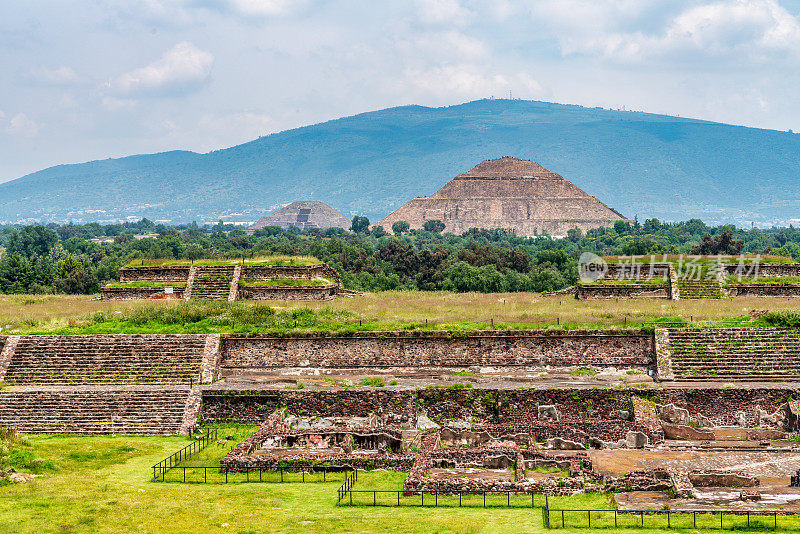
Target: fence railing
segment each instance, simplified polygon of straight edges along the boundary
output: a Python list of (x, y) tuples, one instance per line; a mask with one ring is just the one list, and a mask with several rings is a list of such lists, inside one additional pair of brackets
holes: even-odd
[(354, 468), (351, 474), (346, 476), (343, 484), (338, 488), (337, 493), (338, 497), (337, 502), (337, 506), (341, 504), (342, 498), (343, 500), (356, 482), (358, 478), (358, 469)]
[(250, 466), (230, 468), (217, 466), (175, 466), (167, 471), (157, 471), (153, 481), (164, 482), (197, 483), (211, 483), (215, 484), (252, 482), (275, 483), (283, 483), (334, 482), (346, 477), (350, 469), (334, 466), (294, 467), (270, 467)]
[(542, 498), (537, 504), (536, 492), (496, 491), (474, 492), (460, 491), (443, 493), (433, 490), (417, 490), (413, 491), (399, 490), (353, 490), (352, 486), (339, 488), (337, 505), (344, 506), (386, 506), (391, 507), (408, 506), (431, 507), (472, 507), (495, 508), (543, 508)]
[(206, 448), (210, 442), (217, 439), (217, 429), (209, 429), (198, 439), (193, 441), (188, 445), (172, 454), (163, 460), (152, 466), (153, 472), (153, 481), (158, 480), (160, 473), (162, 481), (166, 473), (177, 466), (177, 464), (186, 459), (190, 456)]
[[(624, 510), (612, 509), (562, 509), (550, 508), (546, 501), (544, 513), (546, 528), (626, 528), (679, 529), (711, 528), (737, 530), (754, 528), (778, 530), (780, 517), (799, 516), (800, 511), (770, 510)], [(800, 526), (800, 522), (793, 518), (793, 526), (796, 530)]]

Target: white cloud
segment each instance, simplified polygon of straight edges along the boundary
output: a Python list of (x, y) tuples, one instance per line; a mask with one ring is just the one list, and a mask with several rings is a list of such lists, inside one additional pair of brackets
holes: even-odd
[(484, 69), (476, 65), (463, 64), (438, 66), (422, 70), (418, 69), (408, 69), (405, 73), (405, 85), (403, 89), (425, 98), (433, 97), (441, 101), (457, 101), (461, 99), (473, 99), (494, 96), (505, 97), (509, 91), (514, 92), (516, 97), (529, 98), (538, 98), (544, 94), (544, 90), (540, 83), (528, 74), (524, 73), (510, 75), (501, 73), (487, 74)]
[(415, 0), (415, 4), (418, 17), (423, 23), (440, 25), (459, 26), (467, 23), (471, 17), (471, 12), (460, 4), (458, 0)]
[(72, 68), (66, 66), (62, 66), (54, 69), (49, 69), (42, 67), (32, 69), (29, 73), (29, 78), (33, 81), (47, 85), (71, 85), (80, 82), (81, 78)]
[(130, 109), (134, 108), (136, 104), (136, 101), (132, 99), (111, 97), (112, 96), (104, 96), (101, 101), (104, 108), (109, 111), (116, 111)]
[(702, 59), (762, 62), (782, 59), (788, 57), (800, 57), (800, 21), (773, 0), (737, 0), (730, 2), (714, 2), (690, 7), (675, 14), (667, 21), (660, 32), (637, 29), (626, 31), (611, 29), (614, 23), (599, 13), (597, 28), (605, 31), (591, 33), (591, 28), (576, 32), (561, 39), (562, 50), (565, 54), (580, 53), (595, 55), (612, 60), (634, 63), (659, 59), (694, 62)]
[(134, 97), (151, 95), (158, 96), (177, 96), (189, 93), (198, 89), (209, 77), (214, 59), (212, 54), (198, 48), (190, 42), (182, 42), (168, 51), (158, 60), (146, 66), (122, 75), (109, 84), (110, 89), (118, 95)]
[(23, 113), (18, 113), (9, 120), (6, 130), (9, 134), (30, 138), (35, 137), (38, 132), (38, 128), (37, 124)]
[(409, 40), (401, 41), (398, 45), (399, 50), (405, 53), (407, 57), (438, 61), (449, 60), (463, 61), (487, 58), (489, 54), (488, 48), (483, 41), (466, 35), (458, 31), (446, 31), (434, 33), (426, 33)]
[(277, 17), (290, 15), (306, 8), (308, 4), (308, 0), (194, 0), (193, 4), (230, 12), (245, 16), (264, 17)]

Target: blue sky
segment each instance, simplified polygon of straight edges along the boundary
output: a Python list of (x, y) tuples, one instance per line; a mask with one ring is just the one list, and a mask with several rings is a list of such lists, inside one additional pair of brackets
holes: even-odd
[(311, 0), (4, 0), (0, 8), (0, 182), (56, 164), (175, 149), (204, 152), (237, 144), (269, 133), (365, 111), (406, 104), (442, 106), (490, 96), (502, 96), (671, 114), (764, 128), (800, 130), (800, 0), (665, 1), (645, 0), (498, 0), (483, 2), (464, 0), (339, 1)]

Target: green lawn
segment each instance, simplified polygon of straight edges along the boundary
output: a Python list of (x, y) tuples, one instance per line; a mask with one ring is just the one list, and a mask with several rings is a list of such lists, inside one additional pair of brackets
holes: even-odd
[[(150, 466), (188, 443), (186, 437), (98, 436), (29, 435), (11, 460), (23, 471), (35, 465), (44, 476), (26, 484), (8, 484), (0, 486), (0, 532), (106, 532), (117, 533), (140, 532), (174, 533), (197, 532), (250, 533), (261, 532), (393, 532), (545, 532), (539, 495), (534, 510), (519, 499), (518, 508), (509, 509), (500, 507), (505, 496), (488, 497), (485, 510), (480, 496), (472, 497), (468, 508), (458, 508), (455, 498), (441, 496), (443, 507), (433, 509), (427, 496), (425, 508), (409, 497), (403, 507), (385, 506), (335, 506), (336, 491), (340, 483), (208, 484), (163, 483), (150, 481)], [(360, 474), (356, 489), (401, 489), (405, 473), (378, 471)], [(608, 496), (597, 495), (551, 498), (551, 507), (610, 509)], [(602, 525), (606, 532), (645, 532), (637, 528), (614, 530), (612, 512), (592, 516), (593, 526)], [(567, 514), (566, 532), (589, 532), (584, 529), (568, 528), (588, 523), (585, 514)], [(646, 516), (647, 532), (666, 532), (666, 517)], [(223, 428), (219, 434), (232, 433), (237, 439), (250, 433), (251, 427)], [(716, 529), (719, 519), (707, 516), (699, 521), (709, 532)], [(208, 462), (218, 458), (230, 444), (208, 451)], [(672, 518), (673, 530), (676, 524), (691, 526), (691, 516)], [(781, 528), (800, 525), (800, 521), (783, 519)], [(624, 517), (619, 524), (634, 525), (639, 517)], [(360, 494), (356, 499), (371, 504), (371, 494)], [(392, 495), (380, 497), (387, 505), (397, 498)], [(560, 513), (553, 516), (554, 526), (560, 526)], [(736, 525), (744, 525), (745, 518), (740, 518)], [(735, 520), (726, 517), (726, 527)]]

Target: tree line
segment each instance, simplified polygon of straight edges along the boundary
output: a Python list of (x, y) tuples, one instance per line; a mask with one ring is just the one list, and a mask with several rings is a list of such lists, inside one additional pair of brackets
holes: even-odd
[(333, 228), (327, 230), (266, 227), (249, 236), (242, 228), (230, 224), (200, 225), (195, 223), (176, 225), (156, 224), (146, 219), (134, 223), (9, 226), (0, 227), (0, 245), (4, 248), (0, 262), (0, 291), (7, 293), (94, 293), (107, 281), (118, 280), (120, 266), (136, 258), (196, 259), (205, 257), (242, 258), (273, 254), (314, 256), (337, 269), (346, 288), (368, 291), (400, 289), (495, 292), (518, 291), (550, 292), (576, 283), (577, 259), (581, 252), (590, 251), (602, 255), (632, 255), (698, 253), (708, 254), (761, 253), (784, 255), (800, 261), (800, 231), (794, 227), (744, 230), (728, 225), (712, 227), (697, 219), (667, 224), (654, 219), (630, 222), (619, 221), (612, 227), (588, 231), (570, 230), (566, 237), (554, 238), (547, 236), (523, 237), (504, 230), (472, 229), (461, 235), (446, 234), (442, 221), (428, 221), (422, 230), (412, 230), (401, 220), (388, 231), (371, 225), (365, 217), (356, 216), (349, 229)]

